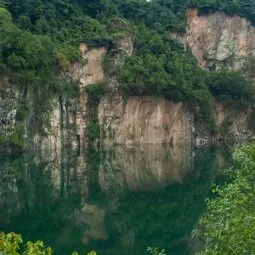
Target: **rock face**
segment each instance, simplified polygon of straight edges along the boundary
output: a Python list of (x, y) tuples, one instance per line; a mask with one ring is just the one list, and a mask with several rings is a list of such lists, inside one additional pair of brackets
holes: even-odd
[(10, 86), (7, 78), (5, 77), (1, 77), (0, 82), (0, 109), (1, 113), (0, 118), (0, 138), (1, 136), (3, 140), (5, 138), (9, 139), (11, 135), (15, 129), (16, 123), (16, 115), (20, 105), (20, 103), (22, 96), (22, 90), (15, 86)]
[(126, 53), (128, 55), (132, 55), (134, 49), (132, 48), (134, 48), (133, 41), (131, 37), (123, 37), (125, 38), (121, 38), (118, 44), (118, 51)]
[(87, 46), (84, 44), (80, 44), (80, 52), (81, 50), (83, 60), (85, 64), (78, 62), (74, 63), (70, 74), (70, 77), (76, 81), (80, 84), (79, 89), (80, 91), (79, 96), (79, 100), (77, 108), (76, 115), (75, 125), (77, 129), (77, 137), (79, 144), (80, 150), (84, 150), (86, 135), (86, 129), (88, 117), (88, 110), (87, 106), (88, 102), (88, 96), (84, 89), (86, 85), (93, 84), (100, 81), (104, 80), (104, 74), (102, 66), (102, 58), (106, 51), (104, 48), (94, 49), (87, 51)]
[(223, 67), (228, 69), (237, 70), (241, 68), (243, 63), (248, 56), (255, 55), (255, 29), (247, 19), (236, 16), (227, 16), (226, 14), (219, 12), (207, 15), (199, 15), (198, 10), (196, 9), (192, 9), (188, 11), (188, 25), (185, 38), (182, 38), (181, 41), (186, 43), (191, 50), (193, 54), (198, 60), (201, 66), (218, 69)]
[(93, 49), (89, 50), (85, 44), (81, 44), (80, 49), (83, 60), (80, 62), (73, 63), (70, 72), (63, 74), (69, 79), (76, 81), (79, 85), (79, 97), (73, 99), (66, 97), (55, 98), (52, 102), (53, 110), (50, 116), (50, 127), (47, 131), (48, 136), (42, 138), (38, 133), (34, 138), (34, 144), (43, 152), (50, 153), (51, 156), (56, 157), (61, 154), (61, 149), (67, 145), (71, 146), (71, 148), (83, 151), (86, 143), (86, 129), (88, 118), (88, 96), (84, 89), (86, 85), (95, 83), (104, 79), (104, 73), (102, 67), (102, 59), (105, 52), (105, 48)]
[(99, 105), (99, 121), (102, 128), (103, 138), (103, 142), (108, 145), (111, 144), (145, 144), (170, 143), (174, 145), (180, 143), (187, 143), (191, 142), (193, 122), (193, 115), (189, 112), (187, 107), (182, 103), (177, 104), (161, 98), (151, 97), (130, 97), (126, 103), (117, 95), (117, 99), (111, 98), (104, 98)]
[[(65, 94), (52, 99), (53, 110), (49, 117), (49, 127), (45, 129), (46, 137), (34, 132), (32, 123), (33, 117), (33, 106), (29, 107), (29, 113), (21, 125), (24, 129), (24, 138), (28, 138), (27, 148), (34, 147), (38, 150), (50, 152), (53, 158), (59, 155), (62, 149), (67, 145), (74, 149), (85, 150), (86, 144), (86, 130), (89, 119), (88, 96), (84, 88), (88, 85), (104, 80), (107, 85), (107, 94), (102, 97), (98, 109), (98, 121), (100, 125), (100, 145), (108, 146), (119, 144), (157, 144), (168, 143), (174, 146), (180, 143), (189, 144), (194, 142), (198, 145), (204, 145), (209, 144), (214, 140), (208, 132), (204, 132), (205, 128), (196, 126), (193, 115), (184, 103), (174, 103), (161, 98), (151, 97), (131, 97), (127, 100), (121, 97), (118, 90), (118, 80), (114, 75), (110, 77), (105, 75), (102, 66), (103, 57), (106, 52), (105, 48), (89, 49), (85, 44), (81, 44), (82, 61), (73, 63), (69, 72), (63, 74), (66, 78), (76, 81), (79, 85), (79, 95), (75, 98), (71, 98)], [(188, 25), (186, 34), (171, 33), (172, 37), (180, 41), (186, 49), (190, 49), (202, 67), (213, 69), (218, 69), (224, 67), (234, 70), (240, 69), (248, 56), (255, 56), (255, 28), (245, 19), (235, 16), (230, 17), (220, 12), (207, 15), (199, 15), (198, 10), (193, 9), (188, 11)], [(26, 96), (22, 89), (7, 83), (8, 79), (1, 77), (0, 82), (0, 144), (3, 137), (10, 139), (17, 130), (17, 113), (22, 102)], [(221, 134), (215, 139), (226, 140), (225, 137), (244, 138), (252, 135), (248, 128), (250, 110), (236, 111), (225, 108), (220, 102), (215, 102), (214, 107), (216, 123)], [(132, 38), (127, 37), (120, 39), (114, 51), (115, 58), (112, 64), (112, 69), (117, 68), (121, 69), (124, 63), (124, 55), (130, 55), (134, 52)], [(84, 163), (81, 159), (80, 168)]]
[(250, 120), (252, 112), (250, 108), (244, 109), (240, 109), (236, 110), (232, 108), (227, 107), (220, 102), (214, 99), (213, 106), (214, 112), (213, 112), (216, 125), (217, 129), (217, 134), (211, 135), (209, 131), (202, 125), (195, 125), (194, 130), (195, 131), (194, 138), (194, 144), (199, 147), (202, 146), (208, 146), (208, 145), (220, 142), (221, 143), (230, 144), (234, 142), (248, 140), (252, 138), (254, 134), (250, 127)]
[(17, 123), (17, 113), (22, 103), (25, 99), (24, 91), (20, 87), (9, 84), (8, 79), (3, 77), (0, 82), (0, 110), (1, 114), (0, 119), (0, 137), (4, 137), (8, 141), (17, 131), (17, 126), (24, 128), (23, 137), (28, 139), (29, 142), (25, 145), (28, 150), (34, 149), (55, 158), (60, 155), (62, 148), (68, 145), (75, 149), (85, 150), (84, 149), (86, 141), (87, 109), (88, 97), (84, 89), (85, 86), (89, 84), (95, 83), (104, 79), (104, 74), (101, 63), (106, 49), (103, 48), (88, 50), (86, 44), (81, 44), (80, 47), (82, 54), (83, 61), (74, 63), (71, 68), (70, 72), (62, 74), (68, 79), (72, 79), (79, 84), (79, 94), (77, 98), (71, 98), (67, 95), (63, 95), (59, 97), (52, 98), (51, 103), (52, 111), (49, 117), (49, 122), (44, 129), (44, 134), (35, 132), (33, 120), (34, 116), (33, 108), (31, 105), (27, 118), (20, 123)]
[[(248, 57), (255, 56), (255, 29), (247, 19), (236, 16), (228, 16), (221, 12), (217, 12), (205, 15), (200, 15), (198, 9), (190, 9), (187, 14), (187, 29), (185, 34), (170, 32), (170, 36), (174, 39), (178, 40), (186, 49), (190, 49), (192, 53), (197, 59), (201, 67), (207, 68), (210, 70), (217, 70), (222, 68), (226, 68), (230, 70), (241, 70)], [(250, 109), (246, 109), (235, 111), (234, 109), (230, 109), (215, 100), (214, 105), (214, 114), (219, 134), (215, 137), (210, 137), (209, 132), (203, 132), (203, 128), (199, 127), (196, 128), (196, 145), (203, 145), (208, 144), (216, 140), (221, 140), (225, 141), (229, 138), (236, 139), (244, 139), (252, 136), (252, 133), (249, 129), (248, 125), (251, 113)]]
[[(46, 131), (47, 135), (43, 135), (43, 136), (38, 133), (37, 132), (33, 138), (32, 137), (33, 142), (33, 146), (44, 154), (49, 154), (52, 159), (55, 159), (59, 154), (60, 156), (61, 148), (61, 137), (62, 133), (61, 126), (61, 109), (59, 105), (59, 101), (56, 99), (51, 102), (53, 106), (53, 110), (51, 114), (50, 119), (49, 127)], [(30, 135), (29, 133), (28, 136)]]
[(85, 44), (81, 44), (80, 46), (80, 50), (82, 54), (83, 62), (75, 62), (72, 67), (69, 75), (75, 80), (79, 82), (80, 84), (80, 88), (84, 88), (85, 86), (89, 84), (93, 84), (101, 80), (103, 80), (104, 76), (104, 74), (102, 66), (102, 58), (106, 51), (105, 48), (101, 48), (88, 50), (86, 45)]
[(249, 108), (247, 109), (240, 110), (236, 111), (232, 109), (227, 108), (219, 102), (215, 101), (214, 105), (215, 115), (216, 124), (219, 130), (219, 132), (223, 134), (222, 135), (220, 134), (220, 139), (227, 141), (228, 137), (232, 135), (232, 139), (236, 140), (240, 139), (244, 139), (248, 138), (252, 136), (252, 131), (250, 130), (248, 125), (251, 112)]

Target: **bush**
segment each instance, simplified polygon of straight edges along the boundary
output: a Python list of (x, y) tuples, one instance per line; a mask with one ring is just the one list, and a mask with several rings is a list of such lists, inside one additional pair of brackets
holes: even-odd
[[(34, 242), (29, 241), (25, 244), (23, 244), (22, 236), (14, 233), (10, 233), (6, 234), (4, 233), (0, 233), (0, 254), (7, 255), (51, 255), (53, 254), (53, 250), (49, 247), (45, 247), (44, 243), (42, 241), (38, 241)], [(92, 251), (87, 254), (88, 255), (96, 255), (96, 252)], [(79, 255), (77, 254), (79, 253), (75, 252), (71, 254), (74, 255)]]
[(100, 138), (100, 125), (98, 121), (98, 106), (100, 102), (100, 98), (101, 98), (105, 91), (105, 83), (101, 81), (95, 84), (87, 85), (84, 90), (88, 93), (88, 110), (89, 112), (87, 126), (87, 131), (86, 136), (87, 140), (90, 145), (94, 143), (96, 140)]
[(100, 138), (100, 127), (99, 123), (89, 122), (87, 126), (87, 130), (86, 137), (89, 143), (92, 144), (95, 140)]
[(224, 71), (209, 73), (206, 82), (212, 95), (222, 102), (227, 105), (238, 109), (243, 108), (247, 108), (253, 100), (254, 90), (250, 82), (245, 79), (240, 73), (236, 72)]
[(23, 126), (21, 125), (17, 126), (10, 137), (10, 141), (11, 145), (18, 149), (23, 149), (23, 148), (25, 144), (25, 140), (24, 136), (25, 134), (25, 130)]
[(94, 84), (87, 85), (85, 88), (85, 90), (88, 94), (91, 100), (93, 100), (95, 103), (99, 101), (102, 96), (105, 92), (105, 83), (101, 81), (102, 82), (98, 82)]
[(197, 254), (203, 255), (218, 254), (230, 255), (234, 254), (238, 255), (255, 254), (255, 248), (254, 244), (255, 236), (255, 190), (254, 186), (255, 176), (255, 144), (247, 144), (236, 150), (234, 154), (234, 158), (237, 168), (230, 171), (230, 182), (220, 187), (214, 187), (213, 192), (215, 193), (214, 198), (208, 200), (207, 207), (207, 212), (200, 221), (200, 228), (194, 231), (194, 235), (202, 240), (204, 244), (204, 248), (203, 251)]
[(4, 136), (0, 136), (0, 145), (4, 144), (5, 142), (5, 137)]
[(17, 111), (16, 116), (16, 121), (21, 122), (25, 120), (29, 113), (29, 109), (27, 105), (25, 103), (21, 103), (21, 104)]
[[(4, 234), (6, 233), (0, 232), (0, 254), (7, 255), (51, 255), (54, 253), (51, 247), (45, 247), (45, 244), (41, 241), (32, 242), (30, 241), (24, 244), (22, 238), (22, 236), (18, 234), (12, 233)], [(165, 255), (164, 250), (160, 251), (159, 249), (149, 247), (147, 250), (149, 254), (154, 255)], [(89, 255), (97, 255), (96, 251), (91, 251), (86, 254)], [(72, 255), (79, 255), (77, 252), (73, 252)]]

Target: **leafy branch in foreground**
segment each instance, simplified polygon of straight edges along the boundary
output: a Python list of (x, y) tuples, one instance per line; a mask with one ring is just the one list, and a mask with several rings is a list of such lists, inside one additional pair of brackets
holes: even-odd
[(166, 255), (165, 252), (164, 248), (163, 250), (160, 250), (157, 248), (148, 247), (147, 250), (148, 253), (152, 255)]
[(237, 168), (231, 177), (233, 182), (228, 183), (221, 187), (217, 187), (213, 190), (216, 193), (217, 197), (208, 200), (208, 212), (204, 215), (200, 221), (200, 228), (194, 231), (194, 236), (200, 238), (204, 244), (204, 250), (197, 254), (201, 255), (218, 254), (230, 255), (234, 254), (236, 255), (255, 254), (255, 188), (254, 184), (255, 178), (255, 144), (247, 144), (237, 149), (233, 155)]
[[(53, 250), (49, 247), (45, 247), (44, 243), (42, 241), (38, 241), (34, 242), (29, 241), (25, 244), (23, 244), (22, 236), (18, 234), (12, 233), (4, 234), (6, 233), (0, 233), (0, 255), (48, 255), (52, 255), (53, 254)], [(87, 254), (88, 255), (96, 255), (96, 252), (92, 251)], [(75, 252), (71, 254), (74, 255), (79, 255), (77, 254), (79, 253)]]
[[(22, 236), (18, 234), (12, 233), (4, 234), (6, 233), (0, 233), (0, 255), (51, 255), (53, 254), (53, 250), (49, 247), (45, 247), (44, 243), (42, 241), (38, 241), (34, 242), (29, 241), (25, 244), (23, 244)], [(166, 255), (163, 250), (159, 250), (158, 248), (154, 248), (148, 247), (147, 251), (148, 251), (149, 254), (154, 255)], [(87, 255), (96, 255), (98, 254), (94, 251), (90, 251), (92, 252), (87, 253)], [(76, 252), (73, 252), (72, 255), (80, 255)]]

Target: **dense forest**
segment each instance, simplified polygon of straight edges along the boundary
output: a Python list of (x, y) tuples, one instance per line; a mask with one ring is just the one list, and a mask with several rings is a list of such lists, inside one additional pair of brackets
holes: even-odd
[[(251, 0), (156, 0), (149, 1), (141, 0), (18, 0), (0, 0), (0, 72), (2, 77), (7, 75), (11, 83), (25, 87), (26, 91), (32, 91), (34, 96), (35, 110), (39, 110), (37, 116), (42, 112), (50, 111), (49, 98), (55, 94), (68, 93), (74, 96), (77, 91), (75, 84), (62, 80), (60, 73), (64, 70), (68, 70), (72, 61), (79, 59), (78, 45), (82, 42), (86, 42), (89, 47), (96, 47), (103, 46), (107, 48), (107, 57), (111, 59), (111, 52), (119, 38), (127, 35), (133, 38), (135, 50), (133, 55), (126, 58), (124, 67), (117, 74), (120, 90), (123, 96), (127, 97), (131, 95), (154, 95), (164, 97), (176, 101), (183, 101), (189, 104), (191, 108), (197, 109), (197, 105), (201, 108), (196, 114), (196, 120), (206, 122), (211, 132), (217, 132), (212, 115), (212, 102), (213, 96), (228, 105), (239, 107), (247, 107), (252, 100), (254, 92), (250, 82), (239, 73), (234, 73), (229, 71), (209, 72), (198, 67), (195, 58), (185, 51), (182, 45), (169, 37), (169, 30), (176, 31), (185, 31), (186, 25), (186, 8), (195, 7), (199, 8), (201, 14), (216, 11), (223, 11), (230, 15), (236, 14), (248, 18), (254, 25), (255, 21), (255, 2)], [(24, 120), (28, 111), (26, 101), (17, 115), (17, 121)], [(40, 109), (36, 109), (36, 105), (40, 105)], [(37, 117), (39, 123), (41, 118)]]

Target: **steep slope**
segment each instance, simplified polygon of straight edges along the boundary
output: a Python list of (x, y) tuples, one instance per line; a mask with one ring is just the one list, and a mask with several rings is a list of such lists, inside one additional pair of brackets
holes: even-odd
[[(186, 52), (175, 40), (171, 40), (168, 34), (154, 30), (149, 26), (142, 25), (118, 18), (110, 20), (106, 30), (108, 34), (104, 39), (104, 47), (99, 44), (80, 43), (78, 58), (68, 61), (61, 50), (54, 59), (54, 50), (48, 46), (46, 53), (40, 52), (36, 54), (52, 54), (49, 61), (50, 65), (44, 63), (42, 70), (29, 65), (24, 70), (19, 66), (30, 60), (38, 66), (42, 65), (38, 58), (32, 59), (30, 50), (32, 46), (26, 47), (22, 43), (17, 50), (12, 40), (3, 43), (2, 61), (6, 66), (1, 79), (0, 104), (1, 119), (0, 126), (0, 143), (4, 145), (14, 145), (22, 149), (50, 152), (53, 157), (58, 156), (67, 145), (79, 151), (84, 151), (88, 145), (92, 147), (122, 144), (169, 143), (174, 146), (180, 143), (203, 145), (219, 140), (241, 139), (253, 136), (252, 123), (254, 117), (252, 103), (254, 91), (241, 75), (229, 72), (221, 73), (215, 77), (203, 69), (218, 70), (224, 68), (243, 71), (248, 59), (254, 62), (255, 36), (254, 28), (248, 20), (235, 16), (231, 16), (218, 12), (200, 15), (197, 9), (190, 9), (188, 13), (186, 34), (171, 31), (170, 35), (184, 44)], [(6, 35), (20, 35), (21, 29), (12, 22), (10, 13), (5, 10), (0, 13), (1, 19), (6, 26)], [(32, 32), (26, 32), (24, 36), (38, 40), (38, 49), (42, 49), (48, 41), (47, 37), (34, 36)], [(217, 94), (217, 88), (213, 87), (215, 82), (223, 83), (226, 77), (229, 87)], [(238, 82), (232, 87), (231, 77), (237, 77)], [(196, 59), (202, 68), (199, 68), (194, 58), (189, 53), (189, 48)], [(96, 34), (92, 33), (91, 42), (95, 43)], [(20, 54), (25, 51), (24, 60), (15, 54)], [(83, 26), (83, 20), (79, 31), (87, 31)], [(13, 48), (7, 48), (10, 42)], [(58, 66), (57, 72), (53, 64)], [(36, 47), (32, 52), (38, 52)], [(49, 74), (50, 80), (45, 78)], [(22, 82), (26, 84), (18, 86)], [(33, 79), (29, 80), (30, 74)]]
[(247, 19), (236, 16), (228, 16), (222, 12), (218, 12), (207, 15), (199, 15), (197, 9), (188, 10), (188, 26), (186, 34), (186, 42), (192, 53), (198, 60), (201, 66), (211, 68), (226, 68), (236, 70), (240, 70), (248, 56), (255, 56), (255, 29)]

